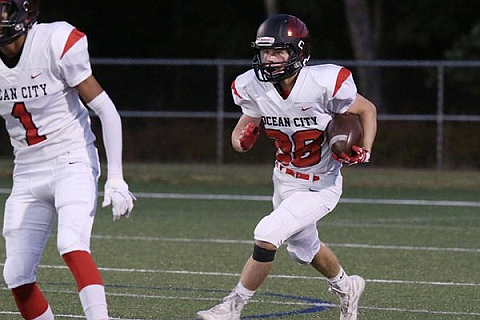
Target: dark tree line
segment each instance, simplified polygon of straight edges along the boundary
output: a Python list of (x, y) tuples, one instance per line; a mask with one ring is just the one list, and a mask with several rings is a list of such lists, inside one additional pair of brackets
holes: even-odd
[[(139, 0), (135, 1), (108, 0), (96, 1), (72, 0), (66, 1), (51, 0), (41, 2), (41, 21), (67, 20), (89, 36), (90, 52), (93, 57), (198, 58), (213, 59), (217, 58), (250, 59), (253, 53), (250, 47), (258, 26), (269, 14), (288, 13), (296, 15), (308, 24), (312, 38), (312, 60), (339, 60), (346, 59), (369, 60), (377, 59), (390, 60), (407, 60), (480, 59), (480, 11), (477, 0), (426, 0), (422, 1), (412, 0), (393, 1), (389, 0), (306, 0), (220, 1), (214, 0), (192, 1), (188, 0), (166, 1)], [(360, 92), (375, 102), (381, 113), (398, 112), (398, 108), (406, 112), (424, 112), (418, 108), (429, 108), (428, 114), (433, 106), (413, 100), (415, 96), (408, 92), (411, 98), (397, 99), (391, 85), (399, 75), (389, 70), (388, 76), (377, 68), (364, 68), (353, 69)], [(423, 81), (415, 88), (435, 86), (435, 76), (425, 71), (422, 75), (411, 74), (412, 81)], [(176, 89), (178, 100), (186, 100), (182, 90)], [(157, 93), (151, 100), (160, 101)], [(184, 78), (174, 73), (173, 79)], [(460, 77), (463, 82), (466, 76), (461, 73)], [(417, 92), (418, 96), (424, 96), (424, 92)], [(395, 98), (395, 107), (391, 102)]]
[(313, 53), (315, 59), (368, 59), (376, 57), (382, 59), (434, 59), (457, 58), (466, 59), (479, 58), (480, 38), (480, 8), (477, 0), (426, 0), (422, 1), (410, 0), (397, 1), (381, 0), (354, 0), (334, 1), (327, 0), (271, 1), (218, 1), (214, 0), (192, 1), (188, 0), (166, 1), (139, 0), (135, 1), (104, 0), (100, 1), (68, 0), (41, 1), (41, 21), (66, 20), (89, 34), (92, 56), (129, 57), (216, 58), (249, 58), (251, 54), (250, 45), (258, 26), (267, 17), (267, 3), (271, 2), (270, 10), (298, 15), (309, 27), (314, 40)]

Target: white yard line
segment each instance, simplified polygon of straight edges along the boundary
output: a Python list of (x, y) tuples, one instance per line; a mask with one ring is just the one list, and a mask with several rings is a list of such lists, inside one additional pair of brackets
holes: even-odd
[[(153, 242), (169, 242), (192, 243), (209, 243), (232, 244), (253, 244), (253, 240), (220, 239), (203, 239), (181, 238), (148, 237), (136, 236), (120, 236), (98, 235), (92, 235), (92, 239), (109, 240), (140, 241)], [(353, 244), (347, 243), (343, 244), (333, 243), (328, 243), (328, 246), (333, 247), (340, 247), (355, 248), (370, 249), (393, 250), (408, 250), (417, 251), (450, 252), (480, 253), (480, 248), (467, 248), (447, 247), (405, 246), (383, 245), (359, 244)]]
[[(444, 206), (467, 207), (480, 207), (480, 202), (469, 201), (429, 200), (390, 199), (371, 199), (349, 198), (341, 198), (339, 203), (360, 204), (374, 204), (397, 205), (410, 205), (433, 206)], [(135, 195), (138, 198), (163, 199), (173, 199), (222, 200), (262, 201), (271, 201), (273, 197), (269, 196), (247, 195), (208, 194), (194, 194), (172, 193), (156, 193), (136, 192)], [(0, 194), (10, 194), (11, 189), (7, 188), (0, 188)], [(103, 196), (103, 192), (99, 192), (99, 196)]]
[[(370, 306), (359, 306), (359, 309), (375, 311), (383, 311), (405, 313), (430, 314), (461, 316), (468, 316), (475, 317), (480, 316), (480, 313), (472, 312), (439, 311), (435, 310), (426, 310), (399, 308), (372, 307)], [(218, 301), (219, 298), (208, 298), (185, 296), (152, 295), (133, 294), (115, 293), (105, 292), (107, 296), (114, 296), (134, 298), (169, 300), (178, 300), (213, 301)], [(337, 307), (337, 304), (327, 303), (292, 302), (288, 301), (262, 300), (253, 298), (249, 303), (268, 304), (276, 304), (283, 305), (302, 306)], [(44, 292), (68, 294), (79, 294), (75, 291), (69, 290), (57, 290), (45, 289)], [(84, 316), (80, 315), (56, 314), (55, 318), (77, 318), (84, 319)], [(19, 315), (20, 312), (0, 311), (0, 315)], [(143, 319), (135, 319), (110, 317), (113, 320), (145, 320)], [(4, 290), (9, 290), (6, 288), (1, 288)]]
[[(339, 203), (360, 204), (375, 204), (398, 205), (446, 206), (476, 207), (480, 207), (480, 202), (466, 201), (453, 201), (441, 200), (437, 201), (433, 200), (420, 200), (398, 199), (370, 199), (348, 198), (341, 198)], [(232, 200), (255, 201), (271, 201), (273, 197), (269, 196), (241, 195), (207, 194), (193, 194), (171, 193), (141, 193), (135, 193), (136, 197), (145, 198), (168, 199), (188, 199), (211, 200)]]
[[(169, 274), (175, 274), (201, 276), (228, 277), (239, 277), (240, 273), (230, 272), (221, 272), (199, 271), (177, 270), (148, 269), (128, 268), (120, 268), (98, 267), (99, 270), (106, 272), (131, 273), (146, 273)], [(480, 283), (454, 282), (428, 281), (397, 280), (397, 279), (365, 279), (365, 281), (373, 283), (400, 284), (405, 284), (409, 285), (413, 284), (417, 285), (438, 286), (455, 286), (476, 287), (480, 287)], [(291, 275), (271, 274), (267, 277), (274, 279), (293, 279), (316, 280), (325, 280), (325, 278), (318, 276), (315, 277), (311, 276)], [(39, 268), (52, 269), (67, 269), (66, 265), (39, 265)], [(4, 266), (3, 262), (0, 266)]]

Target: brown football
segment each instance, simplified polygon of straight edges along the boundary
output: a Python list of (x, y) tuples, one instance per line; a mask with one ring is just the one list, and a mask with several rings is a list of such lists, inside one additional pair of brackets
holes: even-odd
[(360, 146), (363, 138), (363, 128), (358, 115), (346, 113), (344, 114), (338, 114), (331, 120), (326, 129), (327, 141), (332, 152), (339, 156), (343, 152), (348, 155), (352, 156), (354, 153), (351, 146), (356, 145)]

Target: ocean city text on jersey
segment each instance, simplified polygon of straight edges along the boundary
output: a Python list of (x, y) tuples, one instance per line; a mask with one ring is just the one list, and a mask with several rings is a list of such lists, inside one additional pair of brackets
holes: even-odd
[(6, 89), (0, 88), (0, 101), (16, 101), (20, 99), (26, 99), (37, 98), (41, 96), (47, 96), (47, 83), (42, 84), (27, 86), (7, 88)]

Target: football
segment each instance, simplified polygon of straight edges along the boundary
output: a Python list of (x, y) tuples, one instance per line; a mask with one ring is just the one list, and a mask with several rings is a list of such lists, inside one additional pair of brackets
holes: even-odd
[(355, 153), (352, 149), (352, 146), (356, 145), (360, 146), (363, 138), (363, 128), (358, 115), (346, 113), (344, 114), (337, 114), (329, 123), (326, 130), (326, 138), (332, 152), (339, 156), (342, 152), (352, 157)]

